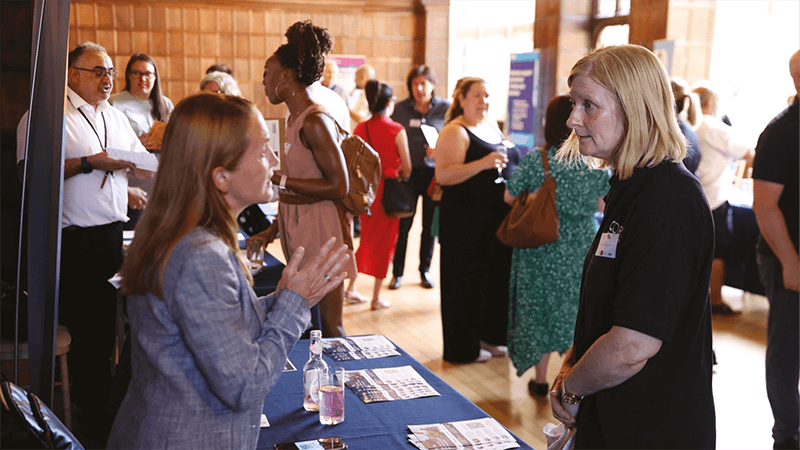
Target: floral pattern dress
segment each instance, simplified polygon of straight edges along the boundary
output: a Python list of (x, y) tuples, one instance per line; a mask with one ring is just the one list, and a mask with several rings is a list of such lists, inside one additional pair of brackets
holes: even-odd
[[(570, 162), (555, 160), (554, 155), (556, 148), (552, 146), (548, 151), (551, 173), (556, 181), (556, 204), (559, 216), (559, 237), (556, 242), (535, 248), (514, 249), (509, 286), (509, 321), (508, 338), (509, 354), (519, 376), (538, 363), (542, 355), (554, 351), (565, 352), (572, 344), (578, 307), (583, 260), (595, 234), (593, 216), (597, 206), (597, 199), (608, 191), (609, 173), (604, 170), (590, 170), (583, 161)], [(517, 196), (524, 190), (534, 191), (544, 180), (541, 152), (535, 148), (522, 159), (510, 178), (506, 187), (512, 195)]]

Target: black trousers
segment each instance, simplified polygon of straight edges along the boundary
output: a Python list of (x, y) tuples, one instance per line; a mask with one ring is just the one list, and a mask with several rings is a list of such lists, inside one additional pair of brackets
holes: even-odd
[(84, 411), (100, 414), (106, 413), (111, 382), (110, 363), (115, 337), (116, 301), (116, 289), (107, 280), (117, 272), (122, 262), (122, 222), (117, 222), (104, 225), (86, 228), (70, 227), (62, 230), (59, 312), (59, 322), (68, 328), (72, 338), (68, 367), (72, 390), (71, 395), (75, 404)]
[[(434, 175), (435, 169), (427, 167), (414, 167), (410, 179), (415, 192), (415, 199), (422, 195), (422, 232), (420, 242), (419, 258), (420, 262), (419, 267), (419, 272), (425, 272), (429, 270), (434, 249), (435, 239), (430, 232), (434, 213), (434, 205), (427, 191)], [(408, 236), (416, 211), (416, 201), (414, 202), (415, 210), (412, 216), (400, 220), (399, 227), (399, 233), (393, 263), (393, 273), (394, 277), (402, 276), (404, 272)]]

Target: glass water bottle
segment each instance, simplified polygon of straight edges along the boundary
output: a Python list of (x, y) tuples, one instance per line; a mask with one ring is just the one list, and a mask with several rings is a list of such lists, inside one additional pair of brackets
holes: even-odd
[(327, 365), (322, 358), (321, 330), (312, 330), (310, 334), (309, 360), (303, 365), (303, 406), (306, 411), (319, 411), (319, 389), (318, 372), (322, 369), (327, 369)]

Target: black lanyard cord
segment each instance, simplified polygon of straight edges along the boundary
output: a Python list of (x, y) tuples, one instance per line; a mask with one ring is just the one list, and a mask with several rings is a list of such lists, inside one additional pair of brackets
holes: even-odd
[(107, 145), (107, 141), (108, 133), (107, 124), (105, 120), (103, 112), (101, 112), (101, 118), (103, 119), (104, 127), (105, 135), (104, 133), (105, 142), (101, 140), (98, 132), (85, 114), (82, 110), (78, 109), (79, 112), (90, 126), (93, 131), (97, 137), (99, 142), (101, 145), (103, 151), (106, 151)]
[[(104, 140), (101, 139), (97, 130), (82, 110), (76, 108), (86, 121), (97, 137), (102, 149), (102, 151), (106, 151), (107, 146), (108, 130), (106, 121), (103, 112), (101, 112), (101, 117), (103, 121), (104, 127)], [(106, 176), (110, 174), (113, 176), (113, 171), (106, 171)], [(71, 100), (70, 98), (70, 103), (72, 103)], [(105, 177), (104, 180), (105, 183)]]

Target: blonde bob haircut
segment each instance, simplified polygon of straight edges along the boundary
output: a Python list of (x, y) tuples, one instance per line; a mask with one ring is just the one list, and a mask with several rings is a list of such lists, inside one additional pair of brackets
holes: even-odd
[[(232, 210), (221, 192), (212, 181), (212, 172), (217, 166), (234, 172), (250, 144), (248, 130), (253, 118), (258, 119), (260, 114), (253, 104), (243, 98), (209, 93), (199, 93), (183, 100), (175, 107), (165, 131), (160, 162), (151, 197), (140, 221), (122, 268), (123, 284), (122, 289), (124, 294), (143, 294), (150, 292), (161, 298), (163, 279), (171, 253), (179, 241), (197, 227), (208, 229), (222, 240), (235, 254), (239, 254), (237, 234), (238, 227)], [(252, 277), (244, 262), (239, 258), (242, 269), (252, 284)]]
[[(615, 94), (623, 116), (623, 138), (608, 160), (586, 157), (587, 163), (594, 168), (611, 167), (620, 179), (628, 179), (636, 168), (656, 165), (664, 161), (682, 161), (686, 154), (685, 140), (679, 128), (675, 112), (675, 103), (670, 81), (665, 69), (657, 57), (646, 48), (636, 45), (621, 45), (601, 48), (580, 59), (573, 67), (568, 79), (569, 86), (579, 74), (587, 76)], [(571, 159), (580, 158), (578, 138), (574, 130), (558, 151), (557, 157)]]

